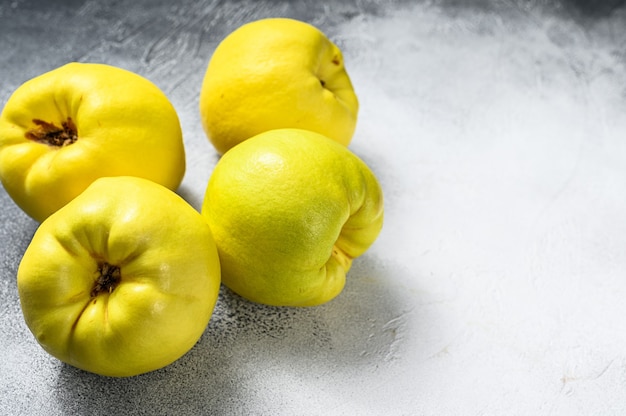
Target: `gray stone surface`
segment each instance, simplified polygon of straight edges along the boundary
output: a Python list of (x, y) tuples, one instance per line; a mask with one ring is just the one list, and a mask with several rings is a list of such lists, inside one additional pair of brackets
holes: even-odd
[(379, 177), (386, 196), (386, 225), (375, 245), (353, 265), (345, 291), (329, 304), (309, 309), (275, 308), (249, 303), (223, 288), (213, 317), (201, 340), (186, 356), (162, 370), (127, 379), (104, 378), (64, 365), (41, 350), (23, 322), (14, 279), (20, 258), (37, 226), (0, 189), (0, 415), (212, 414), (217, 415), (626, 415), (626, 255), (626, 10), (621, 2), (483, 0), (377, 1), (181, 1), (19, 0), (0, 2), (0, 104), (24, 81), (70, 61), (100, 62), (123, 67), (149, 78), (169, 96), (181, 117), (189, 168), (179, 193), (198, 209), (217, 156), (202, 132), (197, 107), (200, 84), (211, 53), (225, 35), (247, 21), (270, 16), (295, 17), (317, 25), (341, 46), (361, 104), (358, 128), (350, 148), (365, 160)]

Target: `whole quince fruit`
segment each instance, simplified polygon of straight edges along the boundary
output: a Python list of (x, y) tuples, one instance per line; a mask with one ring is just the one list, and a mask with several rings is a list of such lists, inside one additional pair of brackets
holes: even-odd
[(7, 102), (0, 116), (0, 178), (4, 187), (13, 200), (30, 216), (40, 222), (74, 198), (96, 179), (105, 176), (137, 176), (152, 180), (174, 191), (181, 183), (185, 170), (185, 156), (179, 119), (171, 103), (158, 87), (141, 76), (123, 69), (103, 64), (70, 63), (27, 81), (15, 90)]
[(216, 248), (210, 229), (200, 214), (175, 193), (149, 180), (133, 177), (111, 177), (98, 179), (81, 194), (44, 221), (37, 230), (20, 263), (17, 276), (18, 291), (25, 322), (45, 351), (64, 362), (87, 371), (107, 376), (122, 377), (131, 376), (155, 370), (170, 364), (191, 349), (205, 330), (217, 300), (220, 282), (220, 267)]
[(242, 141), (265, 131), (282, 128), (297, 128), (315, 131), (347, 146), (351, 141), (357, 121), (358, 101), (345, 67), (342, 52), (323, 32), (308, 23), (286, 18), (268, 18), (245, 24), (227, 36), (218, 46), (210, 59), (202, 85), (199, 103), (203, 126), (211, 142), (219, 153), (223, 153)]
[(221, 262), (223, 283), (239, 295), (255, 302), (278, 306), (315, 306), (329, 301), (341, 292), (353, 259), (364, 253), (377, 238), (383, 223), (383, 195), (377, 179), (365, 163), (345, 147), (326, 137), (310, 131), (291, 129), (279, 129), (260, 134), (236, 146), (221, 157), (209, 180), (201, 210), (213, 232)]

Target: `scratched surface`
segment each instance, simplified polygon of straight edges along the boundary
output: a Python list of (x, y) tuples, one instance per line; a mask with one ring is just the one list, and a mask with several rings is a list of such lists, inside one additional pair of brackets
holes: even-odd
[(63, 415), (67, 414), (366, 415), (626, 415), (626, 178), (626, 9), (620, 1), (605, 1), (599, 6), (587, 1), (456, 0), (242, 1), (35, 1), (17, 0), (0, 2), (0, 104), (24, 81), (70, 61), (102, 62), (126, 68), (147, 77), (165, 91), (179, 113), (187, 147), (188, 170), (179, 193), (198, 209), (207, 181), (218, 158), (201, 131), (197, 105), (200, 84), (210, 55), (222, 37), (246, 21), (269, 16), (295, 17), (316, 24), (344, 49), (346, 63), (361, 102), (358, 128), (350, 148), (369, 164), (381, 181), (386, 197), (386, 223), (378, 242), (353, 266), (345, 292), (327, 305), (309, 309), (271, 308), (250, 303), (223, 289), (211, 322), (198, 344), (180, 360), (159, 371), (129, 379), (109, 379), (79, 371), (52, 359), (38, 346), (22, 320), (15, 282), (15, 270), (36, 227), (0, 189), (0, 414)]

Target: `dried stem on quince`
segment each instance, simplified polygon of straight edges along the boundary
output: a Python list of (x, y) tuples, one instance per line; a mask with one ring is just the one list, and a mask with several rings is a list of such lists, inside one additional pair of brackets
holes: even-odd
[(66, 121), (62, 123), (62, 127), (59, 127), (54, 124), (38, 119), (32, 119), (33, 123), (37, 126), (29, 130), (25, 133), (25, 137), (36, 142), (52, 146), (63, 147), (72, 144), (78, 139), (76, 126), (71, 118), (69, 116)]
[(118, 266), (111, 265), (105, 262), (99, 262), (97, 272), (98, 276), (90, 295), (93, 298), (104, 292), (111, 293), (119, 283), (121, 279), (121, 272)]

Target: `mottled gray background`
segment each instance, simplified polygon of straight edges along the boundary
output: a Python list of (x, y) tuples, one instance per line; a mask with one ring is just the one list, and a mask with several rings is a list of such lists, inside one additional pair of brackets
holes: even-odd
[(13, 90), (26, 80), (71, 61), (101, 62), (123, 67), (147, 77), (166, 92), (179, 113), (187, 147), (188, 171), (179, 193), (199, 209), (207, 180), (218, 158), (201, 129), (196, 103), (204, 71), (217, 42), (241, 24), (261, 17), (292, 16), (317, 25), (343, 49), (347, 67), (361, 101), (358, 129), (350, 148), (369, 164), (381, 181), (386, 197), (386, 224), (376, 244), (353, 265), (345, 292), (327, 305), (307, 309), (273, 308), (252, 304), (223, 289), (211, 322), (198, 344), (180, 360), (162, 370), (129, 379), (107, 379), (63, 365), (43, 352), (23, 323), (15, 283), (16, 269), (36, 226), (0, 191), (0, 414), (57, 415), (69, 414), (354, 415), (626, 415), (626, 160), (626, 9), (621, 1), (419, 0), (281, 1), (201, 1), (3, 0), (0, 4), (0, 103), (4, 104)]

